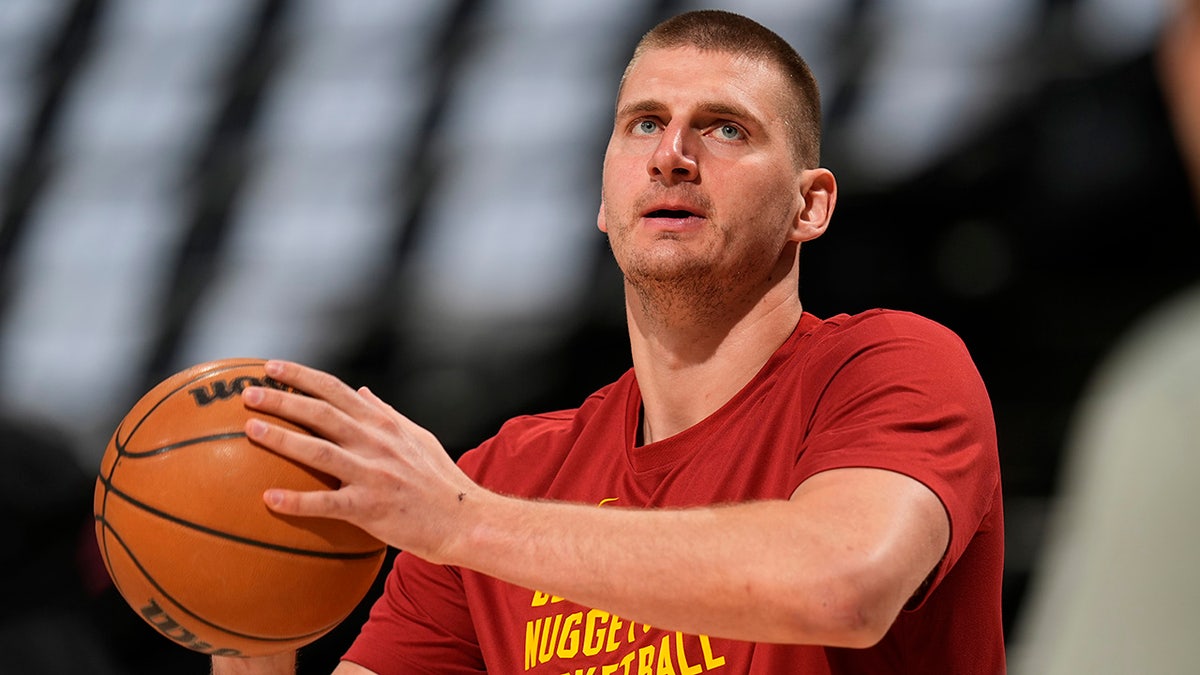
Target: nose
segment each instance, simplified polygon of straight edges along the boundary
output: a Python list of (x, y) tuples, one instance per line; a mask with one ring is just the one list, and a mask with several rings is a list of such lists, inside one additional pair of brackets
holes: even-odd
[(692, 147), (691, 131), (687, 128), (668, 125), (660, 137), (657, 145), (648, 162), (648, 173), (652, 179), (668, 186), (683, 182), (695, 181), (699, 178), (698, 165)]

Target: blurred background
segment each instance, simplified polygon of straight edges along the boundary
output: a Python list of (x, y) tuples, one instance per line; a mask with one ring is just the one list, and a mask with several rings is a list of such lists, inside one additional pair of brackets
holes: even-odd
[[(1200, 229), (1154, 65), (1156, 44), (1169, 12), (1159, 0), (743, 0), (702, 3), (661, 0), (233, 0), (0, 0), (0, 459), (0, 502), (8, 524), (0, 552), (6, 583), (0, 593), (0, 670), (25, 673), (207, 673), (207, 660), (159, 638), (116, 596), (95, 558), (90, 508), (95, 470), (112, 429), (137, 398), (165, 376), (201, 361), (232, 356), (284, 357), (316, 365), (373, 390), (438, 435), (454, 455), (474, 446), (513, 414), (573, 406), (629, 367), (619, 273), (596, 226), (600, 168), (617, 80), (635, 41), (655, 22), (684, 10), (715, 6), (747, 14), (785, 36), (808, 59), (823, 87), (827, 131), (823, 161), (840, 179), (839, 207), (828, 235), (804, 248), (801, 295), (807, 310), (823, 316), (881, 306), (920, 312), (956, 330), (971, 348), (992, 395), (999, 430), (1007, 519), (1006, 628), (1015, 631), (1062, 480), (1062, 455), (1078, 400), (1099, 362), (1140, 317), (1200, 276)], [(361, 613), (306, 653), (301, 672), (328, 672), (362, 620)]]

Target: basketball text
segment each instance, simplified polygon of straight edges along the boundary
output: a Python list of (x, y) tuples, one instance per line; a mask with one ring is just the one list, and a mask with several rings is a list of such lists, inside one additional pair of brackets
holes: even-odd
[(267, 376), (259, 377), (244, 375), (228, 380), (213, 380), (210, 385), (193, 388), (188, 390), (197, 406), (203, 407), (222, 400), (227, 400), (241, 394), (244, 389), (249, 386), (267, 387), (287, 391), (294, 391), (293, 389)]
[(142, 617), (161, 633), (171, 639), (192, 650), (206, 654), (220, 656), (240, 656), (241, 652), (236, 649), (228, 648), (216, 648), (209, 644), (198, 640), (196, 635), (182, 626), (169, 615), (151, 598), (148, 605), (140, 610)]

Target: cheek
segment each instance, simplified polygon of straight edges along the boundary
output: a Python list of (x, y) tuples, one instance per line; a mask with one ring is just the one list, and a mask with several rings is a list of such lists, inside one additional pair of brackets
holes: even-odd
[(636, 195), (632, 195), (629, 189), (622, 187), (630, 183), (613, 176), (610, 170), (606, 175), (601, 187), (601, 201), (597, 217), (597, 226), (600, 231), (610, 234), (615, 234), (627, 228), (631, 213), (636, 210), (635, 201)]
[(779, 172), (772, 175), (760, 176), (756, 179), (745, 180), (738, 187), (739, 194), (742, 195), (740, 205), (772, 221), (773, 226), (777, 221), (787, 221), (789, 227), (794, 217), (798, 212), (802, 203), (796, 182), (790, 180), (791, 173)]

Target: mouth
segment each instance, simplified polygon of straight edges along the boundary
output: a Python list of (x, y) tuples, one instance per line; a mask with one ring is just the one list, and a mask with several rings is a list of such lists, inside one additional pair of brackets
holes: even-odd
[(684, 219), (696, 217), (701, 217), (701, 215), (692, 211), (681, 209), (655, 209), (645, 214), (644, 217), (654, 219)]

